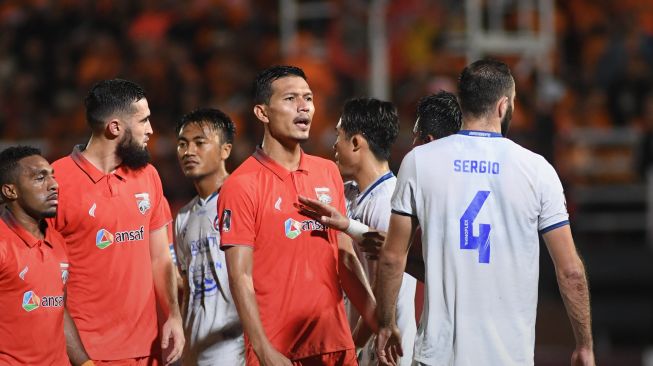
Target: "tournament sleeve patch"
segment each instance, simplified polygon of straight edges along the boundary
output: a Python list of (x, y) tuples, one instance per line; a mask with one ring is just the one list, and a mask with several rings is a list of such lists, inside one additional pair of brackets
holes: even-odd
[(222, 214), (222, 218), (221, 223), (222, 221), (221, 231), (224, 232), (229, 232), (231, 228), (231, 210), (229, 209), (224, 209)]

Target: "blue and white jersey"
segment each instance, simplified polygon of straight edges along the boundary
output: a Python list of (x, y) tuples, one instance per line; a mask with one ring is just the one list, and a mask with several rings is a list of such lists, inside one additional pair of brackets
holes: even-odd
[(538, 234), (568, 224), (568, 215), (561, 183), (553, 167), (542, 157), (495, 133), (471, 131), (462, 132), (415, 148), (403, 160), (398, 176), (397, 186), (392, 199), (392, 212), (417, 217), (422, 229), (423, 256), (425, 260), (425, 304), (416, 339), (414, 356), (415, 360), (428, 365), (533, 365), (533, 360), (539, 265), (539, 243)]
[(245, 365), (243, 331), (233, 299), (229, 289), (228, 276), (224, 252), (219, 249), (220, 240), (219, 236), (217, 212), (217, 192), (204, 200), (197, 196), (181, 209), (175, 218), (175, 243), (179, 268), (188, 281), (189, 287), (188, 304), (183, 304), (187, 309), (184, 322), (187, 349), (183, 351), (183, 364), (204, 365), (226, 364), (231, 365)]
[[(350, 217), (367, 225), (371, 228), (387, 232), (391, 214), (391, 200), (397, 180), (392, 172), (388, 172), (380, 177), (363, 191), (348, 197), (348, 213)], [(412, 352), (417, 328), (415, 318), (415, 302), (416, 278), (404, 273), (398, 297), (396, 313), (397, 323), (402, 335), (402, 347), (404, 354), (400, 361), (399, 365), (408, 366), (412, 365)], [(374, 348), (374, 342), (371, 340), (364, 349), (361, 361), (361, 366), (378, 365)], [(355, 244), (356, 252), (369, 278), (371, 269), (368, 261)]]

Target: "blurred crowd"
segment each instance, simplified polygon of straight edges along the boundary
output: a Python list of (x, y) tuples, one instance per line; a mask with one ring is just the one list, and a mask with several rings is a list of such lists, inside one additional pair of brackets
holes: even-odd
[[(87, 141), (89, 133), (84, 117), (83, 96), (97, 80), (119, 77), (133, 80), (146, 88), (155, 133), (149, 146), (163, 181), (164, 189), (175, 210), (193, 195), (192, 187), (181, 176), (175, 157), (175, 126), (183, 114), (201, 106), (218, 107), (231, 115), (238, 127), (231, 162), (231, 169), (249, 156), (261, 138), (262, 129), (252, 115), (251, 83), (257, 71), (275, 63), (296, 64), (305, 70), (316, 95), (316, 111), (307, 150), (330, 158), (335, 137), (334, 128), (346, 99), (367, 94), (368, 72), (367, 19), (369, 0), (332, 0), (333, 12), (320, 19), (301, 21), (290, 51), (285, 56), (280, 53), (278, 2), (257, 0), (5, 0), (0, 3), (0, 134), (3, 144), (39, 140), (48, 158), (55, 159), (71, 152), (73, 145)], [(530, 63), (516, 57), (500, 57), (512, 65), (517, 83), (517, 102), (510, 138), (552, 160), (567, 184), (584, 183), (574, 172), (591, 154), (578, 136), (590, 130), (593, 134), (625, 130), (637, 138), (626, 144), (626, 159), (633, 165), (617, 176), (598, 177), (625, 182), (636, 181), (651, 159), (650, 135), (653, 128), (653, 3), (646, 0), (556, 0), (555, 17), (556, 44), (550, 55), (554, 74), (544, 82)], [(390, 57), (391, 101), (399, 107), (402, 129), (393, 162), (395, 169), (408, 148), (418, 98), (441, 89), (455, 91), (457, 75), (467, 62), (463, 53), (452, 49), (448, 41), (453, 33), (463, 34), (465, 26), (464, 2), (455, 0), (393, 0), (388, 2), (388, 37)]]

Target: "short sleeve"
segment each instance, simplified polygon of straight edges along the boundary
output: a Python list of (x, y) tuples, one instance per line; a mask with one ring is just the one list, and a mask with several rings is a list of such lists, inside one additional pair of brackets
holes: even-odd
[(401, 164), (397, 179), (396, 187), (391, 200), (391, 208), (393, 213), (410, 216), (416, 216), (416, 185), (417, 177), (415, 155), (415, 150), (413, 150), (406, 155)]
[(569, 224), (569, 216), (567, 210), (562, 184), (557, 174), (552, 166), (548, 162), (544, 161), (541, 168), (538, 182), (539, 184), (540, 201), (541, 209), (538, 222), (538, 229), (542, 234), (555, 228)]
[(257, 196), (250, 179), (249, 185), (242, 176), (235, 177), (231, 176), (224, 184), (221, 189), (218, 200), (218, 207), (220, 238), (220, 245), (221, 249), (225, 249), (226, 247), (242, 245), (247, 246), (254, 246), (256, 234), (256, 209), (255, 200)]
[(153, 185), (154, 195), (151, 218), (150, 216), (150, 231), (156, 231), (172, 221), (171, 213), (168, 202), (164, 197), (160, 178), (157, 171), (153, 166), (149, 166), (151, 170), (151, 180)]

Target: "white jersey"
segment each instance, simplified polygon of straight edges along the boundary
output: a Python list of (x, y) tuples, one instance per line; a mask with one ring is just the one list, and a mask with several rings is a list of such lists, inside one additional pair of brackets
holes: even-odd
[[(348, 203), (348, 215), (352, 218), (365, 224), (374, 229), (387, 232), (391, 213), (391, 200), (397, 179), (391, 171), (381, 176), (364, 191), (359, 193), (357, 187), (354, 191), (350, 185), (346, 192)], [(412, 352), (417, 329), (415, 317), (415, 301), (416, 279), (405, 273), (404, 274), (398, 297), (396, 314), (397, 324), (402, 336), (402, 347), (404, 354), (399, 364), (403, 366), (410, 366), (412, 362)], [(360, 366), (378, 365), (374, 348), (374, 342), (370, 341), (363, 352)], [(361, 251), (355, 246), (356, 252), (369, 278), (370, 272), (368, 262)]]
[(183, 275), (187, 276), (189, 287), (189, 299), (188, 310), (184, 320), (184, 327), (186, 339), (186, 348), (183, 355), (184, 364), (201, 365), (245, 365), (243, 331), (234, 302), (229, 289), (228, 276), (224, 252), (219, 249), (220, 240), (217, 225), (217, 193), (204, 200), (197, 196), (180, 210), (175, 220), (175, 243), (179, 267)]
[(457, 134), (415, 148), (403, 160), (398, 176), (398, 183), (392, 199), (393, 213), (416, 216), (422, 228), (423, 255), (425, 259), (425, 303), (415, 345), (414, 360), (427, 365), (533, 365), (535, 323), (539, 269), (539, 244), (538, 231), (543, 232), (568, 224), (568, 218), (562, 186), (554, 169), (545, 159), (494, 133), (471, 131), (462, 131)]

